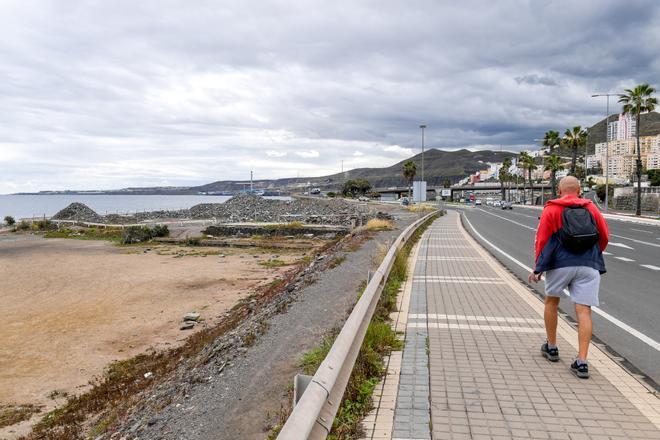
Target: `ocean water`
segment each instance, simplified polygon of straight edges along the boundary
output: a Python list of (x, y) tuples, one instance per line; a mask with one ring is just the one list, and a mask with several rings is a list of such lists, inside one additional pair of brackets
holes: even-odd
[[(138, 211), (171, 210), (188, 208), (200, 203), (223, 203), (232, 197), (228, 196), (173, 195), (0, 195), (0, 223), (5, 216), (10, 215), (16, 219), (43, 216), (50, 217), (73, 202), (83, 203), (102, 215), (109, 213), (134, 213)], [(265, 197), (277, 199), (290, 199), (287, 197)]]

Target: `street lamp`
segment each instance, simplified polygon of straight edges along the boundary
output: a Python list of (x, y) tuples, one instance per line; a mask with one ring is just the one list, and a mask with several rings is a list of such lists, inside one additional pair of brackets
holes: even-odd
[(421, 181), (424, 181), (424, 131), (427, 126), (424, 123), (419, 126), (421, 130), (421, 144), (422, 152), (421, 171)]
[[(605, 175), (606, 179), (605, 198), (605, 208), (604, 210), (607, 214), (608, 210), (609, 198), (609, 116), (610, 118), (609, 109), (609, 100), (610, 96), (623, 96), (622, 94), (614, 93), (602, 93), (600, 94), (594, 94), (591, 96), (592, 98), (599, 97), (606, 97), (606, 154)], [(586, 169), (586, 156), (585, 158), (585, 171)]]
[[(544, 177), (544, 162), (543, 157), (545, 157), (545, 151), (542, 152), (541, 175), (541, 205), (544, 206), (544, 185), (543, 181)], [(541, 142), (545, 140), (543, 139), (535, 138), (531, 140), (536, 143), (537, 142)]]

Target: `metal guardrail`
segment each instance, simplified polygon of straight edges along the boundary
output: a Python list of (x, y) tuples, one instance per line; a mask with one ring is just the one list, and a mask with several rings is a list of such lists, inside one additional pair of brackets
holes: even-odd
[(330, 431), (369, 324), (398, 251), (404, 246), (417, 228), (437, 212), (432, 212), (409, 225), (393, 243), (383, 261), (374, 274), (341, 330), (329, 352), (319, 367), (278, 435), (277, 440), (288, 440), (325, 439)]

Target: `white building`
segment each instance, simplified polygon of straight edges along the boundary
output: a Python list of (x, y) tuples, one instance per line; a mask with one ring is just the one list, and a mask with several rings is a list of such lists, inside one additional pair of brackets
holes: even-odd
[(623, 140), (631, 138), (636, 135), (636, 119), (631, 115), (626, 115), (620, 114), (618, 120), (609, 122), (607, 129), (607, 140)]

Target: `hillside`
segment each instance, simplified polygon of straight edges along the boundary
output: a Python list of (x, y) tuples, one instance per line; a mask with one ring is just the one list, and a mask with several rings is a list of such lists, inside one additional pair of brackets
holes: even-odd
[[(447, 178), (453, 183), (468, 175), (486, 167), (486, 162), (500, 162), (507, 157), (514, 157), (515, 153), (504, 151), (500, 152), (491, 150), (471, 151), (464, 149), (456, 151), (447, 151), (435, 149), (431, 149), (425, 152), (424, 159), (425, 178), (429, 186), (442, 184), (443, 180)], [(381, 168), (360, 168), (327, 176), (279, 179), (273, 180), (255, 181), (255, 187), (264, 188), (280, 188), (308, 182), (313, 186), (325, 188), (337, 188), (347, 179), (363, 178), (369, 181), (373, 187), (404, 186), (405, 182), (402, 176), (402, 166), (408, 160), (413, 160), (417, 165), (418, 175), (421, 174), (421, 153), (410, 158), (403, 160), (389, 167)], [(219, 181), (190, 189), (198, 191), (222, 191), (243, 189), (244, 185), (234, 181)]]

